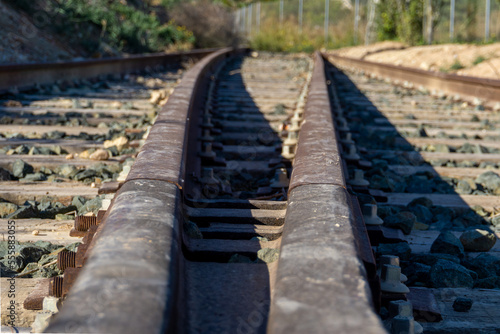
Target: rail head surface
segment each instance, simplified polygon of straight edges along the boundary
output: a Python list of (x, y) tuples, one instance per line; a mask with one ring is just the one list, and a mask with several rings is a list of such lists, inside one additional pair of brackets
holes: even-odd
[(453, 74), (425, 71), (423, 70), (357, 59), (329, 54), (324, 54), (324, 58), (325, 56), (337, 65), (358, 69), (373, 74), (386, 78), (403, 82), (410, 82), (416, 85), (420, 85), (427, 88), (445, 92), (451, 94), (459, 94), (464, 97), (484, 99), (491, 101), (500, 101), (500, 80), (463, 76)]
[[(315, 67), (311, 83), (305, 114), (305, 123), (301, 129), (297, 153), (291, 182), (279, 261), (268, 326), (268, 332), (274, 333), (387, 333), (372, 307), (371, 295), (364, 266), (358, 254), (353, 223), (354, 215), (345, 186), (340, 156), (325, 75), (324, 61), (320, 54), (315, 54)], [(315, 143), (315, 136), (322, 141)], [(312, 153), (314, 158), (308, 159)]]
[[(50, 324), (45, 332), (104, 333), (161, 333), (174, 329), (176, 325), (177, 300), (176, 296), (182, 283), (179, 276), (180, 266), (182, 211), (181, 207), (182, 197), (179, 185), (183, 167), (183, 148), (186, 140), (189, 117), (196, 88), (215, 64), (231, 54), (234, 50), (227, 48), (209, 55), (188, 71), (161, 112), (127, 179), (116, 195), (104, 221), (104, 227), (91, 243), (92, 252), (71, 291), (61, 311)], [(151, 142), (163, 136), (163, 142), (159, 145)], [(162, 175), (161, 169), (170, 170)]]
[(143, 55), (133, 55), (126, 57), (120, 57), (100, 59), (96, 59), (62, 62), (23, 64), (12, 64), (0, 65), (0, 93), (5, 92), (14, 87), (20, 90), (28, 89), (36, 85), (51, 84), (60, 80), (69, 81), (77, 79), (92, 78), (102, 75), (127, 73), (165, 65), (177, 61), (184, 59), (200, 59), (220, 49), (201, 49), (192, 51), (169, 53), (159, 53)]
[(289, 192), (299, 186), (309, 184), (328, 184), (337, 185), (345, 188), (345, 179), (341, 165), (340, 155), (336, 135), (336, 126), (332, 114), (325, 74), (325, 69), (323, 59), (320, 53), (315, 53), (315, 63), (304, 113), (304, 121), (302, 125), (289, 188)]

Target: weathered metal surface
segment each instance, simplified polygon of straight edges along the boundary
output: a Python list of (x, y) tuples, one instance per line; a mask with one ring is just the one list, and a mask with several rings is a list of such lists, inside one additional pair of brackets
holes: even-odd
[(191, 221), (197, 222), (212, 221), (245, 224), (259, 223), (267, 225), (282, 225), (284, 221), (286, 210), (276, 210), (254, 209), (224, 209), (210, 208), (206, 209), (186, 207), (186, 212), (189, 216)]
[(500, 101), (500, 80), (496, 80), (462, 76), (444, 73), (427, 71), (399, 66), (391, 65), (333, 55), (325, 55), (336, 65), (352, 67), (390, 79), (411, 82), (417, 85), (421, 85), (429, 89), (434, 89), (446, 92), (495, 101)]
[(265, 330), (271, 295), (269, 287), (269, 268), (264, 264), (219, 263), (187, 262), (185, 280), (189, 287), (186, 292), (186, 309), (195, 316), (186, 321), (182, 326), (182, 333), (247, 333), (264, 334)]
[(166, 54), (165, 53), (136, 56), (130, 56), (126, 58), (112, 58), (97, 60), (89, 60), (69, 62), (53, 63), (26, 64), (12, 65), (4, 65), (0, 66), (0, 92), (10, 89), (13, 87), (23, 88), (30, 87), (36, 84), (43, 84), (52, 83), (58, 80), (70, 80), (95, 77), (105, 74), (118, 74), (131, 72), (166, 65), (173, 62), (177, 62), (183, 59), (199, 59), (215, 51), (217, 49), (208, 49), (185, 52)]
[(94, 248), (90, 257), (74, 285), (61, 311), (50, 325), (46, 332), (129, 333), (136, 333), (140, 332), (157, 333), (173, 328), (175, 321), (173, 314), (175, 310), (174, 300), (177, 290), (180, 241), (180, 194), (177, 187), (167, 182), (144, 180), (129, 181), (120, 189), (106, 218), (105, 227)]
[(205, 58), (199, 62), (185, 74), (182, 81), (177, 87), (160, 113), (149, 134), (148, 139), (142, 148), (126, 181), (142, 179), (159, 180), (170, 182), (182, 188), (184, 181), (185, 162), (184, 158), (187, 154), (188, 129), (190, 125), (190, 116), (198, 93), (196, 89), (204, 78), (204, 75), (220, 61), (226, 57), (232, 49), (223, 49)]
[(179, 324), (176, 320), (177, 294), (180, 289), (179, 275), (181, 271), (180, 234), (182, 214), (180, 186), (183, 181), (185, 146), (192, 104), (203, 76), (213, 65), (230, 54), (230, 49), (225, 49), (204, 59), (189, 71), (159, 116), (127, 179), (116, 195), (92, 241), (88, 243), (89, 251), (84, 256), (85, 266), (75, 283), (62, 310), (48, 328), (47, 332), (135, 333), (140, 332), (156, 333), (172, 330)]
[(23, 307), (27, 310), (43, 310), (43, 299), (49, 295), (50, 279), (44, 279), (37, 283), (34, 289), (30, 293), (23, 303)]
[(366, 274), (363, 263), (358, 257), (355, 237), (352, 224), (353, 217), (349, 205), (348, 193), (342, 186), (324, 184), (326, 185), (306, 185), (298, 187), (290, 192), (279, 263), (268, 329), (272, 333), (385, 333), (383, 326), (372, 308), (371, 294), (366, 278)]
[[(361, 258), (365, 259), (373, 277), (373, 255), (369, 255), (359, 243), (366, 242), (368, 238), (354, 221), (355, 217), (351, 204), (351, 199), (345, 187), (344, 166), (340, 154), (325, 74), (324, 61), (318, 52), (304, 115), (305, 120), (302, 126), (289, 191), (289, 197), (274, 293), (268, 327), (270, 333), (302, 333), (306, 332), (325, 333), (386, 333), (373, 309), (372, 297), (364, 264)], [(359, 235), (365, 236), (358, 241)]]
[(323, 59), (319, 53), (315, 53), (315, 64), (304, 114), (304, 122), (301, 128), (295, 160), (289, 188), (289, 193), (296, 187), (309, 184), (329, 184), (343, 186), (345, 187), (345, 179), (342, 170), (342, 165), (335, 130), (328, 90), (326, 83), (325, 72)]

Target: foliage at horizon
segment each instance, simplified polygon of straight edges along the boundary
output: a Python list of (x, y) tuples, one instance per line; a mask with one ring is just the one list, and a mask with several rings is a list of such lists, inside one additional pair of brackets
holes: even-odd
[[(32, 0), (7, 0), (8, 2), (32, 15), (44, 15), (52, 21), (50, 28), (65, 36), (71, 36), (72, 41), (79, 39), (79, 44), (90, 53), (99, 52), (102, 47), (103, 43), (115, 50), (121, 52), (137, 53), (162, 51), (171, 45), (176, 44), (190, 45), (196, 40), (191, 32), (173, 22), (161, 23), (152, 8), (142, 0), (131, 0), (127, 1), (113, 0), (51, 0), (46, 2), (46, 6), (42, 7), (42, 2), (37, 3)], [(48, 28), (47, 24), (38, 28)]]

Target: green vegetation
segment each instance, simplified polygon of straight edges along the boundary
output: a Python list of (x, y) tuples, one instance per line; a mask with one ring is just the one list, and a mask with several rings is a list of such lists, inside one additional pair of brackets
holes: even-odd
[[(108, 51), (112, 53), (122, 52), (137, 53), (162, 51), (175, 45), (184, 48), (188, 47), (194, 43), (195, 39), (192, 33), (173, 21), (162, 23), (154, 11), (154, 7), (141, 0), (132, 0), (126, 1), (112, 0), (6, 0), (12, 5), (22, 9), (33, 16), (34, 21), (39, 29), (52, 30), (67, 39), (68, 43), (81, 47), (89, 54), (99, 55)], [(176, 0), (161, 0), (171, 2)]]
[(91, 5), (85, 1), (79, 0), (58, 0), (57, 12), (68, 19), (69, 23), (90, 23), (96, 26), (100, 31), (106, 42), (120, 51), (133, 52), (142, 52), (159, 51), (174, 43), (190, 43), (195, 42), (192, 34), (181, 27), (177, 26), (172, 22), (162, 25), (156, 16), (139, 10), (131, 5), (124, 4), (119, 1), (110, 1), (101, 0), (93, 1)]
[(455, 60), (453, 64), (451, 65), (449, 69), (454, 71), (459, 70), (465, 68), (465, 67), (459, 60)]
[(473, 62), (473, 65), (477, 65), (481, 63), (486, 60), (488, 59), (480, 55), (478, 56), (477, 56)]
[(263, 50), (275, 52), (311, 52), (323, 46), (324, 40), (322, 32), (316, 32), (309, 29), (303, 31), (302, 34), (291, 34), (290, 31), (298, 29), (297, 24), (291, 21), (285, 21), (282, 26), (276, 29), (272, 22), (267, 22), (261, 27), (261, 31), (250, 40), (250, 45), (252, 49), (259, 50)]
[(456, 59), (453, 64), (452, 64), (448, 67), (442, 67), (440, 68), (440, 72), (447, 73), (460, 70), (466, 68), (458, 59)]
[(423, 1), (411, 1), (389, 0), (380, 0), (377, 9), (378, 13), (377, 30), (377, 36), (379, 40), (400, 40), (411, 45), (422, 43), (423, 39), (423, 28), (422, 24), (423, 20)]
[[(354, 44), (353, 23), (353, 11), (345, 7), (341, 1), (330, 1), (330, 23), (328, 34), (328, 41), (325, 41), (324, 24), (324, 18), (325, 0), (316, 0), (304, 1), (303, 6), (303, 22), (302, 29), (300, 29), (297, 15), (298, 11), (298, 0), (290, 0), (285, 3), (282, 23), (279, 22), (279, 7), (278, 2), (261, 4), (261, 23), (259, 32), (255, 27), (249, 37), (250, 46), (254, 49), (259, 50), (287, 52), (310, 52), (322, 48), (335, 48)], [(360, 16), (365, 17), (366, 13), (361, 11)], [(364, 26), (360, 25), (360, 31), (362, 31)]]

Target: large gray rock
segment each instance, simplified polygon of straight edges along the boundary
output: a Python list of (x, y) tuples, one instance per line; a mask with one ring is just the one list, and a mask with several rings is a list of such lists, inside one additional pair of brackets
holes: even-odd
[(438, 236), (431, 246), (431, 253), (444, 253), (454, 255), (461, 257), (464, 253), (464, 248), (462, 244), (458, 238), (454, 234), (449, 231), (444, 231)]
[(491, 191), (492, 192), (498, 194), (500, 194), (500, 176), (494, 172), (492, 171), (487, 171), (476, 178), (475, 182), (480, 184)]
[(463, 232), (459, 239), (463, 246), (466, 251), (479, 252), (486, 252), (490, 250), (495, 244), (497, 239), (494, 233), (485, 229), (474, 229)]
[(0, 203), (0, 218), (3, 218), (15, 212), (18, 208), (18, 207), (16, 204), (12, 203), (4, 202), (6, 203)]
[(270, 263), (278, 260), (279, 258), (279, 249), (269, 248), (264, 248), (257, 251), (257, 258), (262, 261), (266, 263)]
[(402, 243), (384, 244), (380, 244), (377, 248), (377, 254), (378, 256), (383, 255), (393, 255), (397, 256), (401, 259), (399, 260), (405, 261), (409, 260), (411, 253), (411, 249), (407, 242), (400, 242)]
[(457, 228), (467, 228), (479, 225), (485, 225), (486, 223), (485, 219), (472, 210), (468, 210), (468, 211), (462, 214), (455, 218), (452, 222), (454, 227)]
[[(1, 240), (0, 243), (0, 258), (1, 258), (5, 257), (8, 253), (9, 249), (9, 241), (7, 240)], [(16, 242), (11, 242), (10, 246), (12, 247), (16, 247), (13, 249), (15, 250), (19, 244), (19, 242), (15, 241)]]
[(44, 255), (49, 253), (46, 249), (34, 246), (33, 244), (29, 244), (31, 245), (26, 245), (21, 247), (19, 251), (20, 255), (22, 255), (27, 262), (28, 263), (34, 262), (38, 262), (41, 258)]
[(37, 214), (37, 210), (30, 205), (26, 205), (18, 208), (15, 212), (11, 214), (6, 217), (8, 219), (19, 219), (36, 218)]
[(469, 298), (461, 297), (457, 297), (459, 298), (456, 298), (453, 304), (453, 309), (457, 312), (468, 312), (471, 308), (473, 304), (473, 300)]
[(80, 171), (72, 178), (77, 181), (82, 181), (88, 178), (92, 178), (97, 176), (97, 172), (95, 170), (91, 169), (85, 169)]
[(459, 287), (472, 288), (474, 284), (473, 278), (472, 278), (468, 269), (454, 262), (445, 260), (438, 260), (434, 266), (432, 266), (430, 273), (430, 286), (436, 288)]
[(18, 178), (22, 178), (26, 176), (28, 174), (33, 173), (34, 170), (32, 166), (20, 159), (17, 159), (13, 164), (12, 169), (12, 173), (14, 177)]
[(423, 264), (421, 263), (415, 262), (405, 268), (405, 269), (401, 272), (407, 276), (408, 280), (405, 284), (408, 285), (423, 285), (427, 286), (429, 281), (430, 276), (429, 275), (431, 267), (430, 265)]
[(21, 272), (27, 264), (28, 263), (24, 257), (20, 255), (16, 255), (11, 258), (6, 257), (2, 260), (0, 262), (1, 263), (9, 270), (15, 272)]
[(72, 205), (77, 206), (75, 207), (79, 210), (86, 202), (88, 200), (81, 196), (74, 196), (72, 200)]
[(412, 228), (416, 221), (416, 216), (412, 213), (407, 211), (403, 211), (393, 215), (389, 216), (384, 219), (384, 226), (392, 228), (399, 229), (403, 231), (403, 233), (407, 235), (411, 233)]
[(477, 280), (474, 286), (474, 288), (491, 289), (499, 289), (500, 287), (500, 277), (498, 276), (491, 276), (481, 279)]
[(426, 224), (431, 224), (433, 216), (430, 210), (425, 206), (418, 204), (409, 207), (409, 211), (413, 213), (415, 216), (418, 222)]
[(409, 208), (410, 208), (416, 205), (420, 205), (424, 206), (430, 210), (433, 205), (433, 201), (426, 197), (420, 197), (412, 200), (407, 206)]
[(49, 253), (50, 253), (64, 246), (59, 245), (50, 243), (52, 242), (40, 240), (34, 243), (33, 242), (33, 246), (38, 247), (44, 249)]
[(445, 260), (454, 262), (458, 264), (459, 264), (461, 263), (460, 259), (456, 256), (450, 254), (440, 253), (419, 253), (417, 254), (412, 254), (411, 257), (411, 261), (421, 263), (427, 265), (432, 266), (440, 260)]
[(71, 178), (77, 174), (78, 173), (78, 169), (75, 166), (66, 164), (61, 166), (60, 166), (58, 170), (58, 174), (62, 176), (67, 178)]
[(97, 197), (93, 199), (86, 202), (78, 211), (79, 214), (84, 214), (88, 212), (92, 212), (95, 214), (97, 214), (102, 205), (102, 199), (99, 197)]
[(8, 181), (12, 180), (12, 176), (10, 172), (9, 171), (5, 169), (0, 167), (0, 181)]
[(482, 253), (478, 256), (473, 260), (472, 259), (472, 264), (479, 268), (481, 268), (486, 271), (487, 276), (492, 274), (500, 276), (500, 259), (487, 253)]
[(35, 172), (37, 173), (27, 174), (23, 179), (23, 181), (31, 181), (29, 182), (36, 181), (44, 181), (47, 179), (45, 175), (46, 174), (44, 174), (40, 172)]

